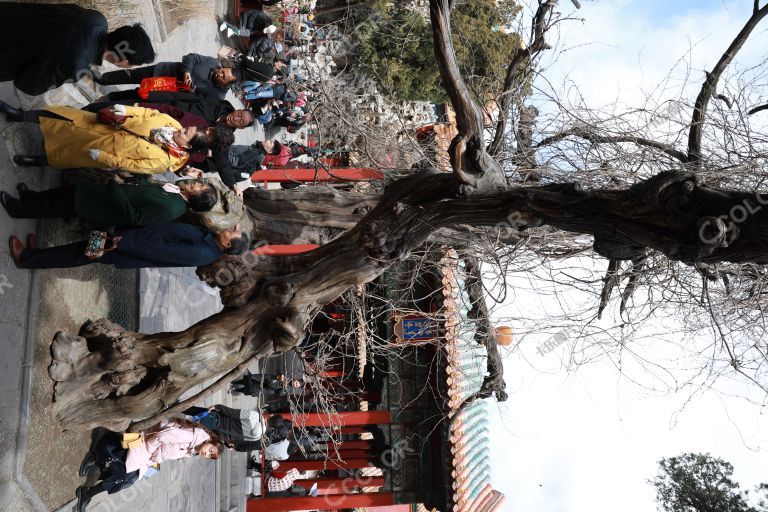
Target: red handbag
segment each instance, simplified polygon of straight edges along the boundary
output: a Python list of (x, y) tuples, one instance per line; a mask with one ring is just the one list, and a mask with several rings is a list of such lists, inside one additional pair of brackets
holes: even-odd
[(138, 92), (139, 97), (144, 100), (147, 100), (150, 92), (158, 91), (171, 92), (191, 92), (191, 88), (182, 82), (178, 81), (176, 77), (149, 77), (142, 80)]
[(97, 120), (99, 123), (107, 125), (117, 129), (121, 128), (127, 119), (132, 116), (120, 115), (114, 112), (113, 107), (106, 107), (98, 111), (97, 116)]
[(158, 143), (145, 136), (139, 134), (124, 127), (125, 120), (134, 116), (121, 115), (117, 114), (113, 111), (113, 107), (105, 107), (97, 112), (97, 120), (99, 123), (107, 125), (135, 136), (154, 144), (160, 146), (171, 155), (177, 158), (183, 158), (188, 156), (188, 152), (182, 149)]

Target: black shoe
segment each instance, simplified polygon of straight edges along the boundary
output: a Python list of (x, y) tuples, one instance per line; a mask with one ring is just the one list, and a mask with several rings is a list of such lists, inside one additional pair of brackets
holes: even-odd
[(6, 120), (10, 122), (18, 122), (22, 121), (23, 110), (12, 106), (5, 102), (0, 99), (0, 112), (5, 113)]
[(0, 206), (2, 206), (11, 217), (15, 218), (21, 206), (20, 201), (12, 197), (5, 191), (0, 191)]
[(77, 503), (75, 511), (80, 512), (85, 512), (92, 498), (91, 494), (89, 492), (89, 488), (83, 486), (79, 486), (76, 491)]
[(32, 167), (42, 167), (46, 166), (43, 157), (34, 155), (14, 155), (13, 160), (15, 164), (19, 166)]
[(83, 460), (79, 469), (79, 477), (86, 477), (91, 470), (97, 466), (95, 455), (92, 451), (89, 451)]
[(20, 199), (23, 199), (31, 195), (32, 195), (32, 193), (28, 188), (28, 186), (23, 182), (19, 182), (16, 187), (18, 195)]

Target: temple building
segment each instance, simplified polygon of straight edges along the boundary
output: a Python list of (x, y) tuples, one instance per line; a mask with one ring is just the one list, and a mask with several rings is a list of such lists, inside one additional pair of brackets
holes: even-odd
[[(270, 495), (264, 481), (247, 503), (247, 512), (332, 511), (390, 511), (489, 512), (502, 510), (504, 496), (492, 488), (491, 481), (488, 398), (495, 394), (502, 401), (505, 397), (495, 334), (477, 297), (477, 272), (451, 249), (417, 261), (404, 262), (367, 287), (367, 292), (358, 305), (342, 304), (328, 310), (329, 317), (347, 330), (347, 336), (335, 342), (353, 350), (343, 357), (336, 357), (331, 365), (325, 357), (322, 371), (312, 377), (319, 381), (314, 391), (306, 390), (290, 407), (270, 412), (292, 422), (294, 428), (317, 435), (322, 440), (280, 462), (280, 471), (296, 469), (303, 475), (293, 483), (309, 490), (316, 483), (318, 496)], [(312, 360), (311, 342), (304, 353)], [(357, 318), (378, 311), (376, 318)], [(333, 402), (332, 411), (324, 405)]]

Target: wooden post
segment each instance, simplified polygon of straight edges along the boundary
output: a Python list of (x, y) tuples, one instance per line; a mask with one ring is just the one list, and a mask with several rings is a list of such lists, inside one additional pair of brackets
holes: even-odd
[(300, 182), (344, 182), (361, 181), (382, 180), (384, 176), (382, 171), (369, 168), (342, 168), (332, 169), (330, 172), (322, 168), (292, 168), (290, 169), (272, 169), (258, 170), (252, 173), (250, 178), (253, 183)]
[(354, 426), (391, 424), (391, 415), (390, 411), (348, 411), (331, 414), (327, 413), (304, 413), (293, 415), (286, 413), (280, 414), (284, 419), (291, 422), (296, 426), (308, 426), (331, 427), (338, 426), (343, 427)]
[(280, 470), (287, 470), (294, 468), (300, 471), (308, 471), (313, 470), (318, 471), (327, 470), (350, 469), (358, 469), (368, 467), (372, 467), (373, 463), (368, 457), (359, 459), (349, 459), (342, 461), (338, 460), (320, 459), (290, 460), (280, 461)]
[(314, 483), (318, 483), (318, 491), (324, 491), (331, 494), (345, 494), (353, 490), (364, 487), (381, 487), (385, 485), (385, 477), (338, 478), (328, 477), (330, 478), (303, 479), (294, 481), (295, 484), (310, 489)]
[(360, 493), (358, 494), (339, 494), (314, 497), (278, 497), (250, 498), (247, 503), (247, 512), (289, 512), (297, 510), (328, 510), (335, 511), (346, 508), (371, 507), (380, 507), (394, 505), (394, 495), (390, 493)]

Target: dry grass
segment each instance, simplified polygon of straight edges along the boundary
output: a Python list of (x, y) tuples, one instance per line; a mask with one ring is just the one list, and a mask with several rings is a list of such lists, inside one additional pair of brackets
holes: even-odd
[(166, 28), (168, 32), (181, 25), (187, 20), (194, 18), (214, 18), (214, 1), (186, 0), (159, 0), (163, 8)]
[(107, 19), (111, 27), (118, 27), (130, 23), (135, 23), (141, 20), (147, 14), (144, 13), (140, 2), (129, 0), (27, 0), (23, 3), (73, 3), (88, 8), (95, 9), (103, 13)]
[(171, 31), (182, 24), (187, 20), (194, 18), (213, 18), (215, 13), (215, 2), (210, 0), (65, 0), (26, 0), (26, 3), (74, 3), (83, 7), (99, 10), (108, 20), (111, 27), (116, 27), (131, 23), (141, 22), (141, 20), (153, 14), (151, 10), (157, 5), (162, 8), (167, 32)]

